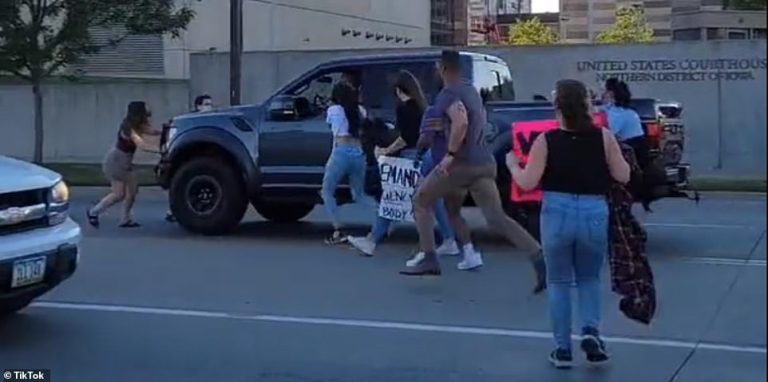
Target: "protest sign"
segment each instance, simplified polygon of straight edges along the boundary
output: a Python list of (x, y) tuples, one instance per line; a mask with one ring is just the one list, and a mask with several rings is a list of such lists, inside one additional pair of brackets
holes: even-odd
[[(551, 130), (557, 129), (559, 125), (556, 120), (541, 120), (537, 121), (528, 121), (514, 122), (512, 125), (512, 149), (514, 154), (518, 157), (521, 167), (525, 167), (532, 147), (537, 137), (541, 134)], [(513, 181), (511, 187), (511, 200), (517, 202), (539, 202), (542, 198), (542, 190), (538, 188), (528, 191), (523, 190)], [(607, 128), (607, 116), (603, 112), (593, 114), (593, 121), (596, 127)]]
[(418, 187), (419, 182), (421, 178), (421, 173), (416, 161), (404, 158), (388, 157), (380, 157), (378, 161), (381, 178), (382, 190), (382, 195), (378, 213), (380, 217), (394, 221), (414, 221), (413, 214), (412, 200)]

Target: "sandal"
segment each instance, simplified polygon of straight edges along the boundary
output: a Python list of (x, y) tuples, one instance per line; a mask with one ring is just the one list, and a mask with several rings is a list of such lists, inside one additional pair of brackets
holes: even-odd
[(119, 225), (120, 228), (137, 228), (142, 226), (138, 223), (133, 221), (128, 221)]
[(333, 233), (329, 238), (325, 239), (325, 243), (329, 245), (337, 245), (341, 244), (348, 243), (348, 236), (343, 234), (342, 232), (337, 230), (333, 232)]
[(100, 223), (99, 220), (99, 216), (97, 215), (92, 215), (89, 209), (88, 211), (87, 209), (86, 214), (87, 220), (90, 225), (95, 228), (99, 228)]

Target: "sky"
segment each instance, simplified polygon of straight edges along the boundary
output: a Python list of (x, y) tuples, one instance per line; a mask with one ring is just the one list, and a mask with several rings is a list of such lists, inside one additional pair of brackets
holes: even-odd
[(532, 0), (532, 13), (558, 12), (559, 4), (559, 0)]

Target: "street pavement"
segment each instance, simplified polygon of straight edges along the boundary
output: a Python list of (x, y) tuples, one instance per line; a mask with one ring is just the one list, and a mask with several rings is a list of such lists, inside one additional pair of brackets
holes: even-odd
[[(140, 193), (136, 215), (144, 227), (131, 230), (117, 228), (118, 207), (103, 217), (99, 231), (84, 226), (81, 266), (75, 276), (22, 313), (0, 323), (0, 368), (50, 369), (54, 382), (139, 381), (391, 382), (572, 381), (647, 381), (714, 382), (766, 381), (766, 201), (764, 195), (705, 194), (699, 205), (685, 200), (664, 200), (648, 218), (649, 255), (655, 273), (659, 307), (652, 326), (637, 325), (618, 312), (618, 299), (604, 283), (604, 328), (613, 358), (610, 366), (590, 368), (576, 352), (577, 367), (569, 371), (552, 370), (545, 359), (552, 347), (545, 296), (531, 297), (532, 273), (524, 257), (484, 229), (480, 215), (473, 208), (464, 211), (477, 232), (479, 248), (485, 253), (486, 267), (473, 273), (455, 270), (456, 259), (443, 259), (444, 273), (441, 278), (405, 278), (397, 272), (415, 248), (416, 236), (413, 226), (401, 225), (375, 258), (362, 258), (348, 248), (326, 246), (321, 241), (331, 228), (318, 209), (302, 224), (272, 225), (251, 212), (238, 232), (228, 237), (195, 237), (164, 221), (165, 197), (159, 190), (149, 189)], [(74, 189), (73, 215), (83, 224), (84, 209), (104, 190)], [(344, 210), (345, 217), (361, 235), (374, 214), (351, 205)]]

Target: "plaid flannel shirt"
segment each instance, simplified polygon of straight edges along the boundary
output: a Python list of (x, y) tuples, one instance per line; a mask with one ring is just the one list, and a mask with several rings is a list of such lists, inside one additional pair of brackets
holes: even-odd
[[(647, 237), (646, 232), (642, 226), (634, 217), (631, 211), (633, 200), (631, 192), (622, 184), (614, 183), (609, 191), (608, 200), (610, 212), (609, 228), (610, 232), (610, 249), (609, 260), (611, 272), (612, 290), (622, 296), (619, 306), (620, 310), (630, 319), (646, 324), (650, 323), (656, 311), (656, 297), (653, 274), (645, 252)], [(632, 170), (633, 176), (641, 172), (631, 147), (622, 144), (622, 151)]]

